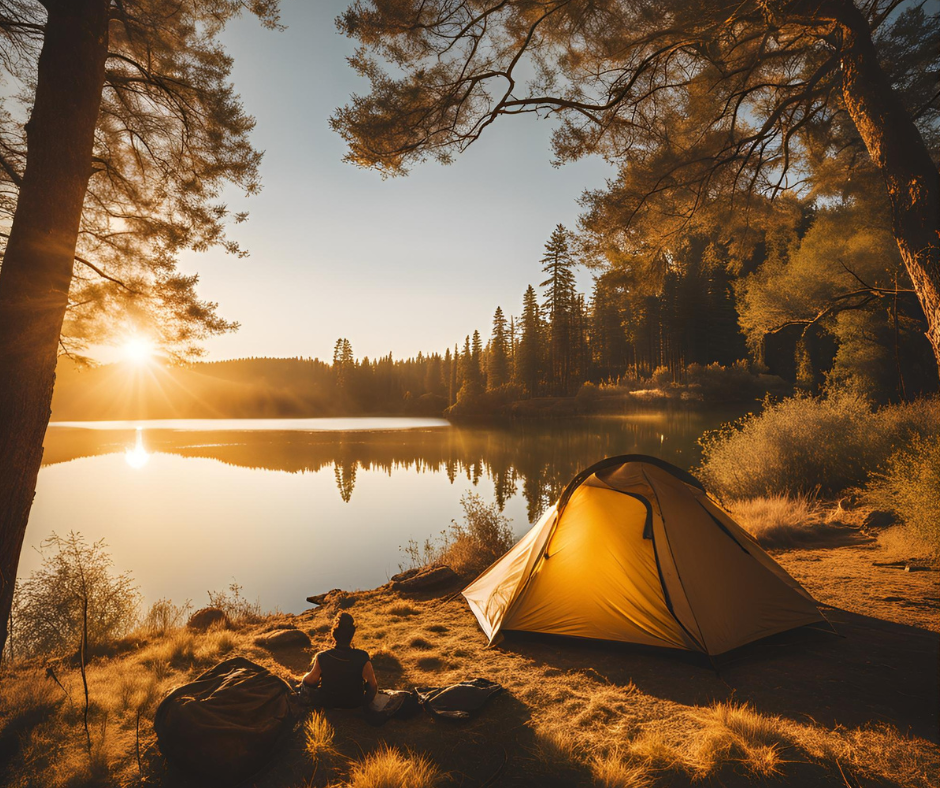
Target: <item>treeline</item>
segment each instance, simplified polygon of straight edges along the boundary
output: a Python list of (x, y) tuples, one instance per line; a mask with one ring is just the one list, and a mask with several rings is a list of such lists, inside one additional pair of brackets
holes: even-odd
[(487, 332), (475, 330), (448, 350), (401, 359), (389, 356), (357, 359), (349, 339), (338, 338), (330, 363), (313, 358), (252, 358), (194, 364), (183, 369), (153, 365), (144, 369), (114, 365), (77, 373), (62, 362), (53, 405), (54, 419), (269, 417), (392, 414), (460, 417), (474, 414), (557, 415), (621, 409), (651, 398), (697, 400), (710, 404), (784, 394), (794, 386), (810, 393), (829, 388), (854, 391), (875, 402), (903, 401), (938, 389), (937, 368), (924, 335), (925, 319), (905, 274), (889, 230), (878, 223), (877, 205), (861, 200), (823, 209), (804, 204), (774, 209), (773, 220), (742, 253), (706, 230), (653, 263), (624, 261), (599, 265), (589, 294), (578, 291), (574, 269), (581, 263), (572, 249), (577, 241), (561, 224), (552, 232), (542, 257), (540, 282), (526, 287), (517, 315), (497, 306)]
[(339, 399), (356, 412), (395, 411), (460, 414), (487, 413), (506, 409), (511, 403), (533, 398), (575, 396), (586, 383), (615, 385), (627, 382), (656, 381), (650, 385), (662, 385), (664, 372), (670, 379), (681, 380), (690, 365), (731, 365), (748, 354), (745, 339), (738, 327), (732, 282), (724, 267), (704, 265), (700, 256), (681, 271), (666, 271), (658, 294), (636, 287), (624, 273), (612, 270), (596, 277), (590, 295), (577, 290), (572, 235), (559, 224), (546, 244), (541, 262), (544, 279), (524, 292), (519, 316), (508, 315), (497, 305), (487, 339), (477, 329), (443, 353), (420, 354), (407, 360), (356, 358), (349, 340), (342, 338), (336, 342), (331, 368), (333, 387)]

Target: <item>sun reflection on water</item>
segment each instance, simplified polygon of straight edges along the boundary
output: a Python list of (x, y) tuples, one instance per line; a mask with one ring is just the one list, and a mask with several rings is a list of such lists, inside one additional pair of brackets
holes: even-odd
[(146, 450), (143, 443), (143, 432), (141, 427), (136, 427), (136, 441), (133, 449), (129, 448), (125, 449), (125, 459), (128, 465), (135, 469), (140, 469), (148, 462), (150, 455)]

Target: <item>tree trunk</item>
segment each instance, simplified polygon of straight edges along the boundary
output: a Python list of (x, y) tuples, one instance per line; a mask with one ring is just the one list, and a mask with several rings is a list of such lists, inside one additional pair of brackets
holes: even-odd
[(940, 175), (914, 122), (896, 94), (879, 62), (868, 24), (853, 3), (847, 2), (839, 19), (843, 34), (841, 61), (843, 94), (847, 110), (862, 138), (872, 159), (882, 171), (892, 209), (893, 230), (906, 268), (925, 314), (928, 326), (926, 334), (940, 367)]
[(5, 643), (18, 563), (42, 457), (42, 443), (50, 415), (60, 330), (66, 310), (83, 203), (91, 170), (93, 145), (101, 97), (108, 44), (108, 0), (46, 0), (48, 16), (39, 62), (34, 106), (27, 126), (27, 162), (0, 274), (0, 650)]

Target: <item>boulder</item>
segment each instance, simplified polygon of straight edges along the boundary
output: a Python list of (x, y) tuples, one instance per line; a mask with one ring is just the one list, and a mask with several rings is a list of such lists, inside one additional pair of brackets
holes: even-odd
[(278, 629), (264, 633), (255, 639), (254, 644), (270, 650), (295, 647), (306, 648), (311, 645), (311, 641), (308, 635), (303, 631), (293, 628), (288, 629)]
[(427, 570), (427, 567), (418, 567), (402, 571), (394, 575), (389, 579), (393, 582), (397, 582), (409, 579)]
[(352, 606), (356, 599), (351, 595), (340, 589), (334, 589), (328, 592), (307, 597), (307, 601), (318, 606), (333, 605), (340, 609), (344, 609)]
[(309, 603), (321, 606), (330, 601), (329, 597), (333, 595), (339, 595), (345, 593), (340, 589), (336, 588), (324, 593), (308, 596), (306, 599)]
[(187, 628), (200, 631), (205, 631), (214, 626), (223, 626), (227, 627), (230, 623), (227, 614), (219, 608), (207, 607), (199, 610), (192, 614), (187, 623)]
[(392, 589), (403, 591), (419, 591), (437, 588), (452, 583), (458, 579), (458, 575), (448, 566), (430, 567), (400, 580), (393, 580), (391, 584)]

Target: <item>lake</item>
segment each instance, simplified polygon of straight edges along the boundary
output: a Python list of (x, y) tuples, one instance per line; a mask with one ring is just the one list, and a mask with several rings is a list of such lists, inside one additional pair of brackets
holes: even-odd
[(498, 503), (520, 536), (580, 469), (606, 456), (628, 453), (654, 454), (687, 469), (698, 462), (697, 438), (705, 431), (739, 416), (742, 412), (704, 413), (676, 410), (547, 422), (522, 421), (498, 426), (455, 426), (437, 419), (382, 418), (154, 421), (150, 422), (62, 422), (49, 425), (43, 462), (19, 571), (23, 577), (42, 563), (36, 548), (52, 533), (81, 532), (89, 542), (105, 539), (117, 570), (130, 570), (148, 603), (163, 597), (205, 605), (208, 592), (227, 588), (234, 580), (266, 609), (296, 612), (308, 607), (304, 597), (333, 588), (370, 588), (382, 584), (407, 561), (400, 547), (437, 535), (462, 514), (460, 499), (468, 491)]

